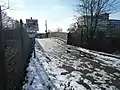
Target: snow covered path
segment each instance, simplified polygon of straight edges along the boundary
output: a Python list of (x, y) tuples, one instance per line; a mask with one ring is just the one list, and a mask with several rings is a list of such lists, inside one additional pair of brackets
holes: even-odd
[[(74, 90), (119, 90), (120, 88), (120, 63), (119, 59), (114, 58), (97, 54), (84, 49), (68, 45), (67, 45), (62, 41), (61, 41), (57, 39), (51, 38), (49, 39), (45, 39), (37, 40), (40, 44), (43, 49), (43, 51), (45, 54), (48, 60), (48, 66), (45, 66), (50, 77), (53, 81), (53, 82), (57, 87), (60, 90), (70, 90), (64, 88), (74, 88)], [(89, 58), (85, 55), (80, 52), (81, 51), (96, 56), (93, 58)]]
[(36, 42), (36, 53), (37, 59), (31, 58), (29, 65), (29, 66), (27, 69), (28, 72), (27, 77), (28, 82), (23, 86), (25, 90), (120, 90), (120, 61), (119, 59), (101, 55), (97, 54), (100, 52), (95, 52), (91, 51), (81, 48), (68, 45), (62, 41), (58, 39), (53, 38), (50, 38), (46, 39), (37, 39)]
[(28, 72), (26, 77), (26, 81), (24, 82), (25, 84), (23, 86), (23, 90), (58, 90), (57, 88), (51, 80), (48, 75), (48, 74), (45, 69), (43, 65), (43, 64), (47, 65), (46, 60), (47, 62), (47, 58), (45, 58), (45, 55), (41, 52), (43, 51), (39, 51), (37, 48), (36, 50), (36, 58), (33, 57), (33, 55), (32, 53), (32, 57), (31, 57), (29, 65), (27, 69)]

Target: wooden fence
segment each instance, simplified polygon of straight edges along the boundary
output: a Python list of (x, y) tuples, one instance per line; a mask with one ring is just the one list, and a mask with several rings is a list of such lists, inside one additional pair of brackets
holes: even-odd
[(68, 33), (67, 43), (71, 45), (79, 46), (84, 48), (93, 50), (103, 52), (111, 53), (115, 53), (120, 52), (120, 38), (116, 37), (103, 37), (102, 39), (98, 37), (91, 39), (93, 40), (90, 39), (86, 40), (85, 37), (81, 37), (83, 38), (81, 39), (80, 33)]

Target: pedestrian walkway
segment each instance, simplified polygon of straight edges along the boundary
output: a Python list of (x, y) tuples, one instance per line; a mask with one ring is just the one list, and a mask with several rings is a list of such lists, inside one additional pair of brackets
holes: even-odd
[[(71, 46), (58, 39), (54, 38), (49, 38), (47, 39), (37, 39), (36, 42), (36, 56), (37, 56), (34, 60), (33, 56), (30, 61), (29, 66), (27, 69), (28, 73), (26, 79), (28, 82), (22, 87), (26, 90), (119, 90), (120, 88), (120, 67), (118, 64), (117, 66), (119, 60), (116, 58), (109, 57), (104, 55), (99, 55), (98, 51), (94, 53), (92, 50), (92, 52), (88, 50), (78, 47)], [(90, 57), (89, 55), (93, 55), (95, 57)]]
[(24, 84), (23, 89), (28, 90), (58, 90), (53, 83), (49, 77), (45, 69), (44, 68), (43, 64), (42, 64), (43, 62), (45, 66), (45, 63), (47, 65), (45, 56), (43, 55), (42, 54), (40, 50), (39, 52), (36, 48), (36, 58), (34, 58), (33, 54), (32, 57), (31, 57), (29, 65), (27, 69), (28, 72), (26, 78), (26, 82), (28, 79), (28, 82)]

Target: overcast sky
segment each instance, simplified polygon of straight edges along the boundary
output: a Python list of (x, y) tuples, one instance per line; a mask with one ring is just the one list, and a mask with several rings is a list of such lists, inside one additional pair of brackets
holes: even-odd
[[(31, 17), (32, 17), (39, 20), (39, 28), (40, 32), (44, 32), (45, 30), (45, 20), (49, 21), (48, 22), (48, 29), (53, 30), (54, 30), (59, 27), (60, 27), (64, 30), (62, 31), (66, 31), (69, 26), (73, 21), (73, 16), (75, 13), (74, 9), (75, 11), (76, 0), (10, 0), (10, 4), (12, 5), (11, 9), (13, 10), (7, 10), (9, 16), (13, 17), (15, 19), (23, 19), (25, 21), (26, 17), (27, 18), (29, 19)], [(120, 12), (118, 12), (109, 16), (111, 17), (109, 18), (120, 19)], [(0, 0), (1, 3), (7, 2), (7, 0)]]

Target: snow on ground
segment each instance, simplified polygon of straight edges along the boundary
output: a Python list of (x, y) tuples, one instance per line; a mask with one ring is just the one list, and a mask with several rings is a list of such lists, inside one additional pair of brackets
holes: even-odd
[[(106, 56), (105, 55), (111, 55), (109, 54), (102, 53), (98, 52), (95, 52), (85, 49), (78, 47), (80, 48), (76, 48), (79, 50), (90, 54), (96, 56), (96, 59), (100, 60), (107, 64), (108, 65), (116, 68), (120, 70), (120, 58), (117, 58)], [(110, 56), (114, 56), (116, 55), (112, 55)], [(104, 54), (104, 55), (100, 55), (103, 54)], [(115, 56), (118, 57), (120, 56)]]
[[(49, 76), (53, 82), (57, 87), (60, 90), (70, 90), (64, 88), (74, 88), (74, 90), (119, 90), (120, 88), (120, 66), (115, 64), (120, 62), (119, 61), (118, 59), (106, 56), (103, 56), (96, 53), (91, 52), (88, 50), (81, 48), (77, 48), (73, 46), (67, 45), (62, 41), (58, 39), (50, 38), (47, 39), (39, 39), (37, 40), (40, 44), (41, 49), (38, 50), (38, 56), (40, 53), (44, 53), (45, 57), (47, 58), (46, 61), (48, 64), (49, 65), (43, 64), (43, 65), (47, 71), (47, 72)], [(83, 51), (87, 53), (93, 54), (97, 57), (96, 58), (92, 59), (87, 58), (79, 52), (79, 50)], [(39, 52), (42, 50), (43, 50), (43, 52)]]
[(40, 54), (38, 56), (38, 53), (36, 53), (37, 57), (35, 59), (33, 56), (31, 57), (29, 65), (27, 69), (28, 73), (27, 74), (25, 83), (23, 87), (23, 90), (58, 90), (51, 80), (50, 79), (47, 73), (46, 72), (46, 71), (43, 66), (43, 62), (45, 66), (46, 64), (47, 66), (46, 60), (45, 62), (46, 57), (45, 59), (44, 55)]
[[(47, 56), (46, 62), (43, 62), (43, 65), (46, 69), (49, 76), (57, 88), (59, 90), (65, 90), (63, 89), (68, 90), (75, 90), (73, 89), (78, 90), (86, 90), (86, 88), (82, 85), (80, 85), (74, 81), (70, 80), (69, 79), (69, 74), (68, 76), (62, 75), (61, 74), (68, 71), (64, 70), (66, 69), (58, 68), (57, 65), (61, 66), (59, 65), (62, 65), (59, 63), (62, 63), (57, 60), (60, 59), (60, 58), (56, 56), (54, 59), (54, 57), (55, 55), (48, 53), (46, 53), (40, 50), (36, 49), (36, 53), (38, 57), (39, 55), (40, 59), (41, 57), (46, 58)], [(42, 47), (43, 45), (42, 49), (43, 48), (42, 50), (49, 51), (47, 52), (53, 51), (54, 45), (57, 45), (57, 43), (55, 42), (52, 43), (51, 41), (47, 41), (44, 42), (44, 40), (41, 40), (42, 45), (41, 43)], [(47, 61), (48, 57), (51, 61), (52, 58), (53, 62), (50, 62), (48, 59)], [(48, 43), (49, 42), (49, 44), (51, 43), (51, 45), (46, 44), (43, 44), (46, 42)], [(48, 47), (51, 46), (52, 46), (52, 48)], [(69, 82), (71, 82), (70, 84), (69, 86)], [(50, 63), (45, 63), (48, 62)], [(58, 51), (59, 53), (59, 50)], [(57, 61), (59, 62), (56, 62)]]
[[(51, 90), (119, 90), (120, 88), (120, 66), (118, 65), (119, 61), (118, 59), (109, 57), (108, 56), (104, 56), (97, 53), (95, 53), (85, 49), (72, 46), (68, 45), (59, 39), (53, 38), (49, 38), (47, 39), (37, 39), (36, 42), (36, 59), (33, 58), (33, 56), (30, 60), (29, 66), (27, 69), (28, 73), (27, 74), (26, 80), (28, 80), (29, 81), (25, 83), (23, 87), (23, 89), (28, 90), (50, 90), (48, 87), (49, 85), (52, 89)], [(96, 56), (94, 59), (90, 59), (85, 56), (78, 51), (81, 51), (92, 54)]]

